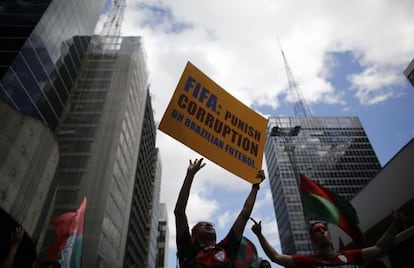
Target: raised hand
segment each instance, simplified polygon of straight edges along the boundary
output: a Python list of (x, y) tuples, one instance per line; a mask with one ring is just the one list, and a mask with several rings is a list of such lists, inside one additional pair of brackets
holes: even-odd
[(21, 241), (23, 237), (24, 233), (24, 232), (23, 228), (19, 226), (20, 227), (16, 227), (14, 232), (11, 233), (11, 240), (12, 244), (18, 245)]
[(199, 159), (195, 159), (193, 163), (191, 159), (189, 161), (189, 165), (187, 169), (187, 172), (192, 175), (194, 175), (202, 168), (206, 165), (206, 163), (202, 163), (203, 159), (203, 158)]
[(261, 221), (258, 222), (251, 217), (250, 218), (254, 223), (251, 229), (252, 229), (253, 233), (256, 235), (262, 234), (261, 233)]

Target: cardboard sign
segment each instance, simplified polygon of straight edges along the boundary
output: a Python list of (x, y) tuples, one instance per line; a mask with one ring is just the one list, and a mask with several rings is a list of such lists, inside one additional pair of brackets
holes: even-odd
[(236, 99), (228, 93), (188, 61), (174, 93), (160, 123), (159, 129), (230, 172), (252, 183), (260, 182), (256, 177), (258, 171), (262, 169), (262, 163), (266, 134), (267, 120), (263, 117)]

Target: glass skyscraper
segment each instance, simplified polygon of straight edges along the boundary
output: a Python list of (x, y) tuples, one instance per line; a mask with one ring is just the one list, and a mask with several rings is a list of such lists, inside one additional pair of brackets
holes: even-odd
[(15, 109), (25, 114), (38, 118), (50, 128), (54, 130), (62, 113), (78, 71), (83, 54), (88, 45), (88, 39), (74, 37), (82, 35), (92, 35), (99, 17), (103, 10), (104, 0), (73, 0), (69, 1), (59, 0), (53, 0), (20, 1), (12, 0), (10, 1), (1, 1), (0, 6), (0, 98)]
[(380, 170), (381, 166), (358, 117), (321, 116), (300, 117), (270, 117), (268, 123), (268, 136), (265, 149), (265, 154), (274, 205), (283, 254), (312, 253), (312, 247), (308, 231), (308, 224), (305, 219), (303, 212), (297, 179), (298, 172), (303, 173), (318, 183), (349, 200), (365, 186)]
[[(47, 223), (58, 215), (76, 208), (84, 195), (87, 199), (83, 240), (82, 267), (128, 267), (132, 263), (134, 267), (146, 267), (150, 234), (152, 214), (159, 201), (154, 206), (154, 196), (158, 196), (160, 175), (155, 138), (156, 131), (147, 81), (147, 71), (140, 37), (94, 37), (79, 37), (79, 39), (91, 39), (80, 67), (80, 71), (68, 104), (56, 132), (60, 148), (60, 161), (55, 176), (57, 183), (56, 192), (51, 201), (52, 209), (46, 218), (42, 233), (46, 233), (43, 245), (43, 250), (52, 244), (55, 238), (55, 229)], [(139, 265), (131, 260), (130, 255), (138, 259)]]

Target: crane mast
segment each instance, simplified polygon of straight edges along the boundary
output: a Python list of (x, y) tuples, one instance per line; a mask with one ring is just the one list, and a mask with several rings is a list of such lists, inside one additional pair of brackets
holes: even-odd
[(121, 31), (124, 14), (126, 5), (126, 0), (114, 0), (113, 5), (105, 22), (104, 23), (102, 30), (100, 34), (100, 35), (107, 36), (119, 36), (121, 35)]
[(312, 116), (311, 110), (310, 109), (307, 105), (302, 95), (298, 85), (295, 80), (292, 73), (281, 45), (280, 44), (280, 40), (279, 43), (284, 63), (287, 76), (288, 80), (289, 93), (290, 93), (293, 99), (294, 103), (294, 115), (297, 116)]

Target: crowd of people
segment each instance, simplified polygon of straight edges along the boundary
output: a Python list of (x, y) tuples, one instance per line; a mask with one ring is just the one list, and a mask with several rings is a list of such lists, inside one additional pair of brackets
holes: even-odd
[[(199, 221), (190, 229), (186, 211), (191, 188), (196, 174), (206, 165), (202, 159), (190, 160), (184, 181), (179, 192), (174, 211), (175, 218), (177, 255), (180, 268), (240, 268), (235, 266), (241, 242), (245, 228), (249, 219), (253, 220), (252, 232), (256, 235), (261, 247), (269, 260), (284, 267), (301, 268), (325, 266), (337, 266), (345, 264), (362, 265), (369, 267), (384, 267), (374, 262), (390, 249), (396, 235), (403, 223), (403, 216), (395, 211), (392, 212), (392, 224), (377, 242), (372, 246), (359, 249), (343, 250), (339, 252), (335, 251), (332, 245), (331, 238), (326, 222), (315, 222), (310, 226), (309, 233), (316, 250), (313, 255), (306, 255), (302, 254), (290, 255), (280, 253), (271, 245), (262, 232), (261, 221), (254, 220), (251, 215), (261, 183), (266, 179), (263, 169), (258, 172), (256, 178), (260, 182), (253, 184), (241, 210), (224, 238), (218, 241), (216, 235), (216, 231), (213, 223), (209, 221)], [(23, 227), (17, 226), (10, 236), (10, 247), (7, 255), (1, 263), (1, 268), (12, 268), (16, 253), (24, 235)], [(248, 268), (270, 268), (271, 264), (267, 259), (261, 259), (257, 265)], [(59, 262), (51, 262), (42, 264), (43, 268), (60, 268)]]

